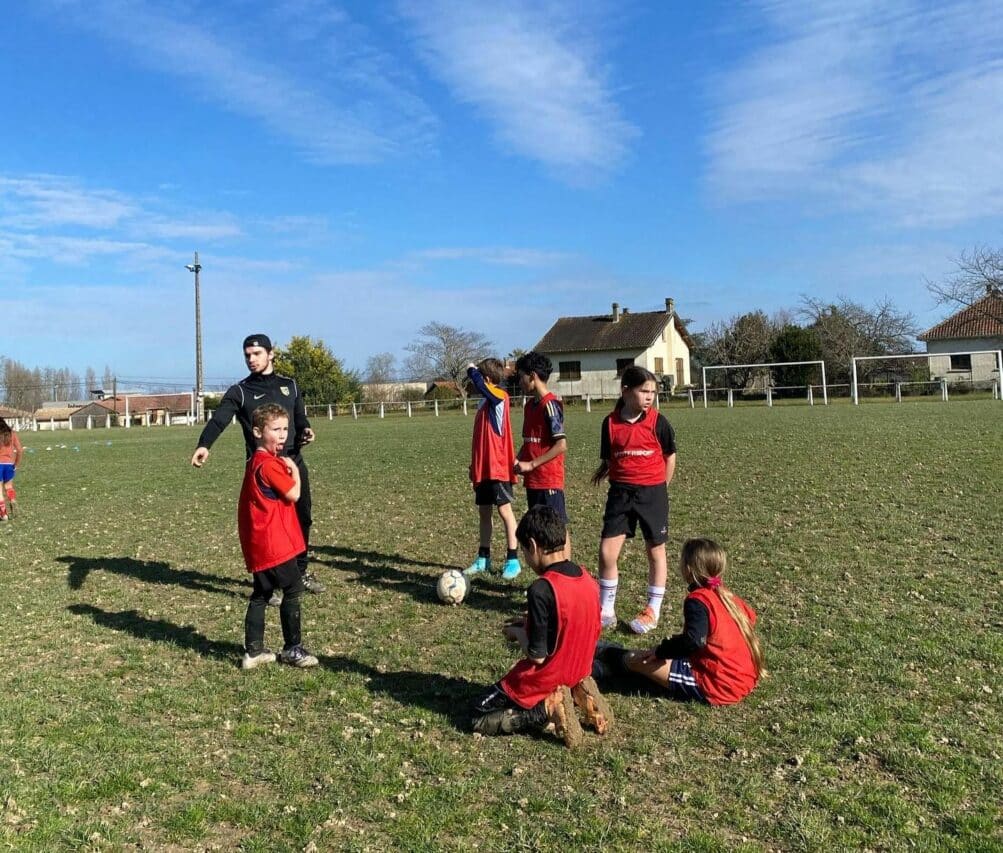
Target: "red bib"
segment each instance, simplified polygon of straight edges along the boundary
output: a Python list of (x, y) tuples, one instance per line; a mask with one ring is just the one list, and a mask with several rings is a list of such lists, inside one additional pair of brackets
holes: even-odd
[(516, 663), (501, 681), (500, 686), (507, 695), (522, 708), (531, 708), (550, 695), (556, 687), (563, 685), (573, 687), (591, 673), (594, 652), (601, 631), (598, 584), (583, 567), (581, 576), (574, 578), (549, 570), (540, 576), (551, 584), (555, 597), (558, 627), (555, 651), (539, 665), (526, 658)]
[[(706, 646), (689, 657), (693, 673), (698, 685), (709, 703), (715, 705), (734, 704), (746, 696), (756, 685), (758, 678), (751, 652), (736, 622), (727, 609), (717, 593), (705, 587), (700, 587), (688, 595), (705, 605), (709, 613), (709, 633)], [(744, 611), (753, 625), (756, 620), (756, 614), (740, 597), (734, 596), (737, 603)]]
[(247, 570), (253, 572), (269, 569), (286, 562), (304, 551), (306, 546), (293, 502), (286, 501), (283, 496), (294, 484), (282, 460), (259, 448), (247, 463), (238, 505), (238, 532)]

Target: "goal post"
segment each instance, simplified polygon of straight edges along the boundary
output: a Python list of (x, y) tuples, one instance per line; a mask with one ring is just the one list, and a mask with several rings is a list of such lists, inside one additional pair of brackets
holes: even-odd
[[(821, 368), (821, 384), (824, 405), (828, 405), (828, 387), (826, 377), (825, 364), (823, 360), (811, 360), (807, 361), (777, 362), (749, 364), (732, 364), (704, 366), (702, 372), (703, 408), (708, 408), (708, 392), (707, 375), (708, 371), (721, 370), (756, 369), (791, 367), (817, 365)], [(807, 391), (809, 402), (813, 404), (812, 384), (808, 382)], [(767, 389), (767, 404), (771, 404), (770, 385)]]
[(921, 352), (902, 354), (867, 356), (852, 356), (851, 361), (851, 394), (853, 405), (859, 405), (858, 362), (871, 361), (883, 361), (899, 359), (926, 359), (928, 363), (931, 358), (959, 356), (990, 355), (994, 358), (997, 376), (996, 383), (1003, 383), (1003, 350), (997, 349), (995, 350), (971, 350), (955, 352)]

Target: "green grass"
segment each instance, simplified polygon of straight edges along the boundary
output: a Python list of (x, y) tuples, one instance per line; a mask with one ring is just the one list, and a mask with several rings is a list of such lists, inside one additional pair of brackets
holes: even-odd
[[(671, 513), (672, 551), (687, 535), (711, 535), (730, 550), (729, 584), (757, 608), (771, 675), (743, 704), (721, 710), (677, 704), (649, 694), (611, 693), (617, 729), (572, 753), (550, 737), (478, 738), (467, 733), (465, 707), (514, 660), (498, 629), (522, 605), (524, 585), (485, 579), (461, 608), (436, 602), (433, 581), (447, 567), (465, 567), (475, 551), (476, 519), (466, 475), (470, 421), (462, 417), (315, 420), (318, 442), (308, 450), (315, 505), (315, 567), (330, 591), (304, 601), (304, 639), (324, 664), (316, 670), (238, 669), (248, 584), (234, 530), (243, 448), (236, 427), (225, 433), (202, 472), (187, 466), (198, 431), (184, 428), (27, 434), (29, 453), (18, 475), (20, 517), (0, 529), (0, 617), (8, 652), (0, 679), (0, 849), (464, 850), (1003, 849), (1003, 762), (1001, 555), (1003, 403), (967, 401), (903, 406), (670, 409), (680, 449)], [(600, 410), (569, 414), (568, 503), (577, 558), (593, 568), (604, 493), (586, 484), (597, 457)], [(644, 547), (630, 543), (622, 561), (621, 616), (641, 605), (645, 581)], [(677, 629), (683, 589), (673, 576), (663, 620), (664, 634)], [(267, 636), (280, 639), (274, 611)]]

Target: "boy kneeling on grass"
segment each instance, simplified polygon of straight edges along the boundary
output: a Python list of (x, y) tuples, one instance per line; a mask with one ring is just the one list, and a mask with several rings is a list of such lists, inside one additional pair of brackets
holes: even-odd
[(297, 465), (288, 457), (278, 455), (286, 442), (288, 431), (288, 416), (282, 406), (266, 403), (252, 413), (252, 431), (258, 447), (247, 463), (238, 505), (238, 532), (247, 570), (252, 573), (253, 589), (245, 617), (245, 653), (241, 664), (245, 670), (276, 661), (276, 655), (264, 647), (265, 615), (268, 602), (274, 591), (282, 590), (280, 616), (284, 645), (278, 659), (297, 668), (316, 666), (319, 661), (301, 645), (301, 601), (305, 588), (296, 557), (306, 549), (295, 507), (302, 488)]
[(564, 521), (551, 506), (535, 506), (524, 515), (515, 532), (527, 563), (540, 577), (527, 589), (528, 611), (525, 618), (506, 624), (502, 632), (510, 641), (519, 643), (526, 655), (473, 707), (473, 728), (476, 733), (491, 735), (541, 731), (551, 724), (567, 746), (577, 746), (584, 736), (576, 708), (581, 711), (587, 725), (604, 735), (612, 722), (611, 712), (591, 676), (592, 657), (600, 632), (599, 595), (597, 583), (585, 569), (565, 558), (567, 531)]

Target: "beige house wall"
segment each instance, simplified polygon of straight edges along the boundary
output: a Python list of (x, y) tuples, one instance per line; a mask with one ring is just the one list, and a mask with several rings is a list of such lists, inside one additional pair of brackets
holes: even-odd
[(936, 356), (937, 353), (962, 353), (972, 351), (1003, 349), (1003, 338), (970, 338), (933, 341), (927, 343), (927, 350), (931, 357), (928, 360), (931, 379), (946, 378), (948, 382), (988, 382), (999, 378), (998, 362), (994, 353), (985, 353), (973, 354), (971, 358), (971, 370), (951, 370), (951, 359), (949, 355)]

